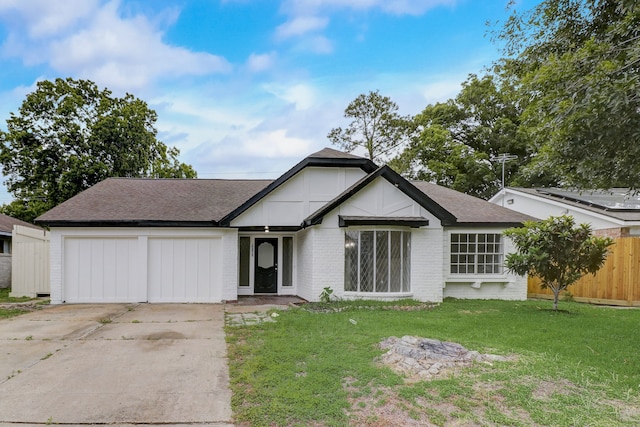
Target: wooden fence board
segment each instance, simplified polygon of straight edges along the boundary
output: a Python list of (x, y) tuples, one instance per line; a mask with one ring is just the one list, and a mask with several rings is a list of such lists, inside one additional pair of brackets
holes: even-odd
[[(640, 238), (636, 237), (617, 238), (603, 266), (595, 275), (586, 275), (567, 289), (575, 300), (600, 304), (632, 306), (640, 306)], [(528, 279), (528, 297), (533, 298), (554, 298), (551, 290), (541, 288), (539, 278), (530, 275)]]
[(37, 295), (50, 293), (49, 272), (49, 234), (46, 230), (41, 230), (15, 225), (12, 234), (12, 286), (11, 295), (16, 297), (25, 296), (36, 297)]

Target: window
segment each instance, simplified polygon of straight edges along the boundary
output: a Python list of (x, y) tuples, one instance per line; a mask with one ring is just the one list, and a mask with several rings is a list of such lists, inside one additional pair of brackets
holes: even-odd
[(350, 230), (345, 232), (345, 291), (356, 292), (376, 292), (380, 293), (397, 292), (410, 292), (410, 262), (411, 236), (410, 232), (384, 230), (368, 231), (358, 231)]
[(451, 259), (450, 268), (452, 274), (501, 274), (503, 267), (503, 252), (502, 237), (500, 234), (486, 233), (476, 234), (466, 233), (451, 233)]
[(243, 287), (247, 287), (251, 284), (249, 282), (250, 268), (250, 255), (251, 241), (250, 237), (239, 237), (239, 286)]
[(292, 276), (293, 276), (293, 237), (282, 237), (282, 287), (289, 287), (293, 286)]

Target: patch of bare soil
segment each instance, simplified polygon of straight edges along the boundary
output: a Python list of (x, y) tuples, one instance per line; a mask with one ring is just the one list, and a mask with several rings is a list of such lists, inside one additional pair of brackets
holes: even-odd
[[(491, 407), (523, 425), (536, 426), (527, 412), (519, 408), (512, 408), (503, 403), (503, 397), (494, 393), (479, 393), (471, 397), (450, 396), (446, 399), (439, 398), (435, 393), (432, 398), (417, 398), (410, 401), (399, 396), (397, 388), (382, 387), (371, 389), (370, 393), (363, 395), (356, 391), (350, 393), (351, 410), (349, 411), (350, 425), (374, 427), (393, 426), (408, 426), (412, 427), (423, 426), (477, 426), (494, 425), (487, 413), (487, 408)], [(493, 384), (482, 383), (477, 385), (479, 389), (489, 390), (493, 389)]]
[(23, 302), (7, 303), (0, 303), (0, 309), (16, 309), (26, 311), (34, 311), (43, 308), (42, 302), (39, 300), (34, 300), (30, 301)]

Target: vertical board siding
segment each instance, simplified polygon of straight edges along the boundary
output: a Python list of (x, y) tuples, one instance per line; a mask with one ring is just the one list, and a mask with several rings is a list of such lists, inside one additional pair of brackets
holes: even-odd
[(25, 296), (35, 297), (39, 294), (50, 294), (49, 261), (49, 233), (44, 230), (40, 230), (23, 226), (15, 225), (12, 232), (12, 257), (11, 264), (12, 274), (11, 284), (12, 288), (11, 295), (16, 297)]
[(137, 239), (133, 238), (64, 238), (64, 291), (63, 300), (68, 303), (73, 302), (140, 302), (146, 300), (145, 294), (136, 278), (136, 270), (133, 261), (137, 255)]
[(216, 302), (222, 300), (222, 285), (221, 238), (156, 238), (148, 238), (148, 302)]
[[(640, 238), (635, 237), (615, 238), (615, 243), (612, 247), (603, 267), (594, 275), (586, 275), (567, 289), (574, 299), (578, 301), (625, 306), (640, 306)], [(528, 280), (528, 297), (552, 298), (553, 294), (551, 290), (541, 288), (541, 283), (539, 278), (531, 276)]]

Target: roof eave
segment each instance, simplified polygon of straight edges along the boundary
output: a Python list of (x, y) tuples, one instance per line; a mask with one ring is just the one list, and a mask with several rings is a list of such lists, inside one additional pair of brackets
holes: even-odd
[(50, 227), (178, 227), (182, 228), (189, 227), (201, 228), (206, 227), (220, 227), (219, 223), (215, 221), (178, 221), (156, 220), (88, 220), (84, 221), (72, 220), (67, 221), (63, 220), (54, 220), (50, 221), (42, 220), (35, 220), (39, 223)]

